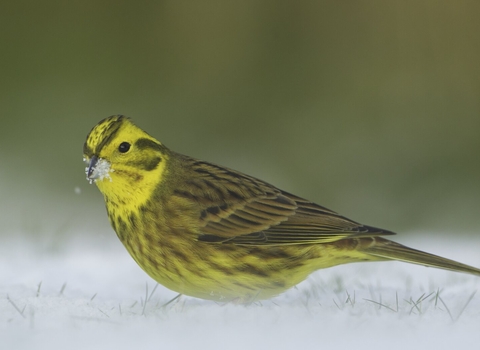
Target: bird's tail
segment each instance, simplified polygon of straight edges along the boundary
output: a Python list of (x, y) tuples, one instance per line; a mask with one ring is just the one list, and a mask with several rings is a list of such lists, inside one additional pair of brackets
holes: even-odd
[(480, 276), (480, 269), (448, 259), (421, 251), (404, 246), (395, 242), (384, 239), (380, 237), (375, 237), (375, 244), (371, 244), (363, 250), (366, 253), (381, 259), (390, 260), (395, 260), (432, 267), (471, 274)]

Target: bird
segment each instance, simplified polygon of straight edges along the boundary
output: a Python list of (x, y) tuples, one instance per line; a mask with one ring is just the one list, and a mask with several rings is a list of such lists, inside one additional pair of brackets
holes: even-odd
[(109, 220), (118, 237), (138, 265), (153, 279), (167, 288), (184, 295), (221, 302), (250, 303), (274, 297), (303, 281), (314, 271), (346, 263), (395, 260), (480, 276), (480, 269), (402, 245), (389, 239), (393, 232), (359, 223), (315, 203), (280, 189), (262, 180), (232, 169), (175, 152), (134, 124), (130, 118), (122, 115), (114, 115), (102, 120), (91, 129), (84, 144), (83, 151), (87, 181), (95, 184), (103, 195)]

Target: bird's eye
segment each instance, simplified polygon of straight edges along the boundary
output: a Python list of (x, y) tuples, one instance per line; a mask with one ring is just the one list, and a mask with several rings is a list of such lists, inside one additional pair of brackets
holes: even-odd
[(123, 142), (119, 145), (118, 150), (122, 153), (124, 153), (128, 152), (131, 146), (130, 143), (127, 142)]

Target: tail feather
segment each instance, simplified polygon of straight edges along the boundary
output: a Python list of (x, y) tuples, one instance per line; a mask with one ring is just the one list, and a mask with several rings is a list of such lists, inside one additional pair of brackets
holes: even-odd
[(448, 259), (421, 251), (407, 247), (392, 241), (391, 241), (378, 237), (375, 240), (375, 244), (370, 245), (368, 248), (365, 248), (364, 252), (379, 258), (382, 258), (388, 260), (396, 260), (405, 262), (448, 270), (466, 273), (480, 276), (480, 269)]

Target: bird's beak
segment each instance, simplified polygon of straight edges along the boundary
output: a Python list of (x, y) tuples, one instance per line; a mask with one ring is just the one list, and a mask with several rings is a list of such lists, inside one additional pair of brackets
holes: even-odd
[(94, 155), (94, 156), (91, 157), (89, 162), (88, 165), (85, 170), (86, 172), (87, 180), (91, 180), (89, 181), (96, 179), (95, 168), (96, 165), (98, 161), (98, 157)]
[(94, 155), (90, 158), (85, 160), (87, 164), (85, 171), (87, 180), (91, 183), (98, 180), (102, 181), (106, 178), (112, 181), (110, 174), (113, 170), (110, 164), (106, 159), (100, 158)]

